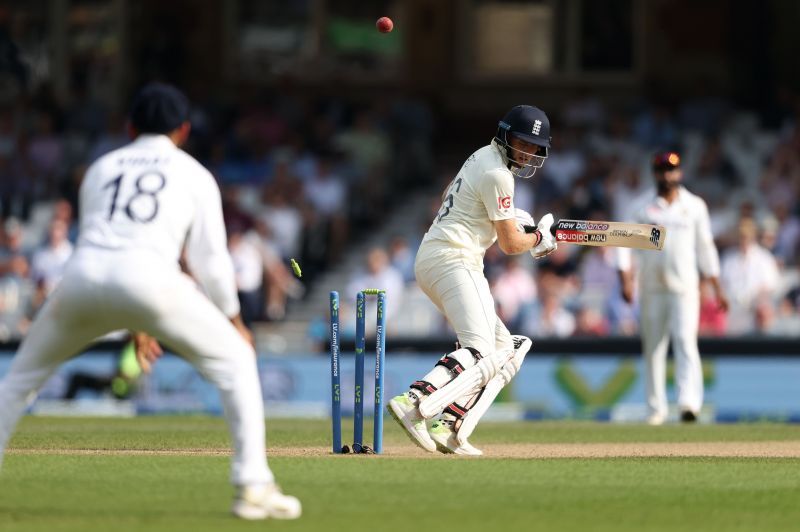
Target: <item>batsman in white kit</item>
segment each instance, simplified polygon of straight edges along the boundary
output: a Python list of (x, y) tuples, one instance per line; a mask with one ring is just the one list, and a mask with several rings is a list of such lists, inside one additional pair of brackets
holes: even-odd
[[(80, 192), (80, 233), (76, 251), (67, 266), (63, 279), (40, 310), (0, 386), (0, 457), (21, 415), (44, 383), (62, 363), (81, 352), (93, 340), (115, 330), (126, 329), (136, 332), (137, 352), (145, 365), (159, 353), (158, 340), (191, 363), (219, 390), (233, 442), (231, 481), (238, 488), (232, 512), (243, 519), (293, 519), (301, 516), (301, 503), (294, 497), (282, 494), (267, 464), (263, 402), (252, 337), (240, 318), (232, 261), (227, 249), (220, 194), (212, 175), (179, 147), (189, 137), (189, 101), (173, 86), (155, 83), (143, 87), (134, 100), (130, 116), (130, 131), (133, 142), (98, 159), (87, 171)], [(184, 248), (189, 268), (201, 287), (180, 270), (178, 261)]]
[[(445, 316), (458, 336), (457, 349), (441, 358), (430, 372), (410, 386), (408, 392), (395, 397), (389, 403), (389, 411), (416, 444), (427, 451), (480, 456), (481, 451), (470, 444), (468, 438), (499, 392), (518, 372), (531, 345), (530, 338), (511, 334), (496, 314), (494, 301), (482, 267), (485, 251), (497, 241), (502, 251), (509, 255), (530, 251), (535, 259), (555, 251), (557, 244), (549, 229), (553, 223), (553, 214), (547, 214), (536, 225), (528, 212), (514, 208), (514, 177), (530, 178), (546, 159), (550, 143), (550, 123), (545, 113), (534, 106), (520, 105), (511, 109), (499, 123), (494, 139), (468, 158), (443, 194), (443, 204), (423, 240), (416, 257), (415, 272), (419, 286)], [(429, 425), (427, 420), (438, 418)]]
[[(699, 291), (700, 273), (712, 283), (719, 305), (726, 310), (728, 304), (719, 282), (720, 265), (710, 226), (709, 214), (705, 202), (682, 186), (682, 171), (680, 167), (680, 156), (674, 152), (663, 152), (654, 156), (652, 168), (656, 183), (656, 190), (646, 194), (633, 209), (635, 222), (657, 224), (666, 228), (670, 235), (661, 252), (646, 251), (639, 254), (640, 320), (649, 424), (659, 425), (665, 422), (668, 408), (666, 390), (666, 361), (668, 346), (671, 338), (675, 359), (675, 379), (678, 405), (682, 422), (696, 421), (703, 403), (703, 375), (697, 339), (698, 334), (700, 301)], [(633, 300), (633, 281), (630, 249), (618, 248), (618, 260), (623, 296), (629, 302)]]

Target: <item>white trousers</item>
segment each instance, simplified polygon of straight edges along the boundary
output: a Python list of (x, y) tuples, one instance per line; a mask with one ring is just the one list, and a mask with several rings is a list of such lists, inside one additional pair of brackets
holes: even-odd
[(697, 342), (699, 315), (699, 295), (697, 291), (691, 291), (686, 293), (646, 292), (641, 295), (641, 332), (643, 348), (647, 402), (650, 414), (658, 414), (666, 416), (668, 408), (666, 390), (666, 360), (669, 343), (671, 338), (675, 362), (675, 379), (678, 405), (680, 409), (699, 413), (703, 400), (703, 379), (701, 362)]
[(274, 481), (267, 463), (263, 403), (254, 350), (241, 336), (227, 318), (200, 292), (191, 279), (176, 269), (168, 266), (158, 257), (140, 253), (82, 249), (73, 256), (61, 281), (38, 314), (4, 378), (0, 382), (0, 457), (19, 419), (45, 382), (62, 363), (75, 356), (94, 339), (114, 330), (126, 329), (146, 332), (191, 363), (219, 390), (234, 447), (230, 480), (236, 485), (260, 484)]
[(459, 261), (457, 250), (444, 256), (436, 252), (431, 252), (423, 246), (418, 253), (415, 268), (416, 278), (419, 286), (444, 315), (457, 334), (458, 340), (462, 347), (471, 347), (486, 355), (501, 349), (513, 349), (513, 343), (510, 333), (496, 313), (494, 301), (488, 283), (481, 269), (477, 269), (475, 264), (468, 260)]

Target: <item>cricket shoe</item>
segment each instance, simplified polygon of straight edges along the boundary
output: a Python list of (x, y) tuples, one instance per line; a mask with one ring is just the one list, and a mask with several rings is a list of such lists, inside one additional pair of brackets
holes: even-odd
[(420, 414), (417, 407), (408, 396), (407, 392), (392, 398), (389, 402), (388, 409), (393, 418), (397, 421), (412, 441), (427, 452), (435, 452), (437, 447), (435, 443), (429, 434), (425, 419)]
[(450, 421), (436, 420), (431, 426), (430, 435), (436, 445), (436, 449), (441, 452), (447, 454), (454, 454), (472, 456), (479, 456), (483, 454), (481, 450), (473, 446), (467, 441), (460, 445), (457, 439), (456, 432), (452, 429)]
[(296, 497), (283, 494), (277, 484), (273, 483), (267, 485), (251, 486), (245, 486), (240, 488), (231, 511), (237, 517), (247, 520), (261, 520), (269, 518), (285, 520), (300, 518), (302, 511), (301, 503)]
[(666, 421), (666, 417), (664, 414), (656, 413), (651, 413), (646, 419), (646, 424), (653, 426), (658, 426), (663, 425)]

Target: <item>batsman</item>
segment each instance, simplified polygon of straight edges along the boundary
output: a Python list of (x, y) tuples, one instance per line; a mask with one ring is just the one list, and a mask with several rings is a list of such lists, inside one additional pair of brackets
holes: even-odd
[(427, 451), (479, 456), (483, 452), (469, 444), (468, 438), (499, 392), (518, 372), (531, 345), (530, 338), (511, 334), (496, 314), (494, 300), (482, 268), (485, 251), (497, 241), (503, 253), (513, 255), (528, 252), (538, 259), (554, 251), (558, 245), (550, 231), (553, 215), (547, 213), (536, 226), (530, 214), (514, 207), (514, 177), (530, 178), (546, 159), (550, 145), (550, 123), (545, 113), (536, 107), (520, 104), (512, 108), (499, 123), (495, 136), (490, 143), (469, 156), (442, 195), (443, 203), (423, 239), (416, 257), (415, 272), (418, 285), (445, 316), (457, 335), (456, 350), (443, 356), (427, 374), (412, 384), (407, 392), (393, 398), (389, 404), (389, 411), (414, 442)]

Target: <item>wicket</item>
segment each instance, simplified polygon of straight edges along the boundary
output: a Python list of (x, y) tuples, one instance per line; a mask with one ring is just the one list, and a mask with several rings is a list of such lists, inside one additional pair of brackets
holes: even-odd
[[(377, 289), (364, 289), (357, 294), (356, 303), (355, 370), (353, 453), (369, 454), (382, 452), (383, 424), (383, 403), (384, 387), (386, 296), (385, 290)], [(373, 449), (363, 444), (363, 405), (365, 339), (365, 304), (367, 295), (377, 295), (376, 343), (373, 443)], [(340, 360), (339, 297), (338, 291), (330, 291), (330, 345), (332, 420), (332, 449), (335, 454), (346, 453), (350, 450), (341, 444), (341, 383)]]

